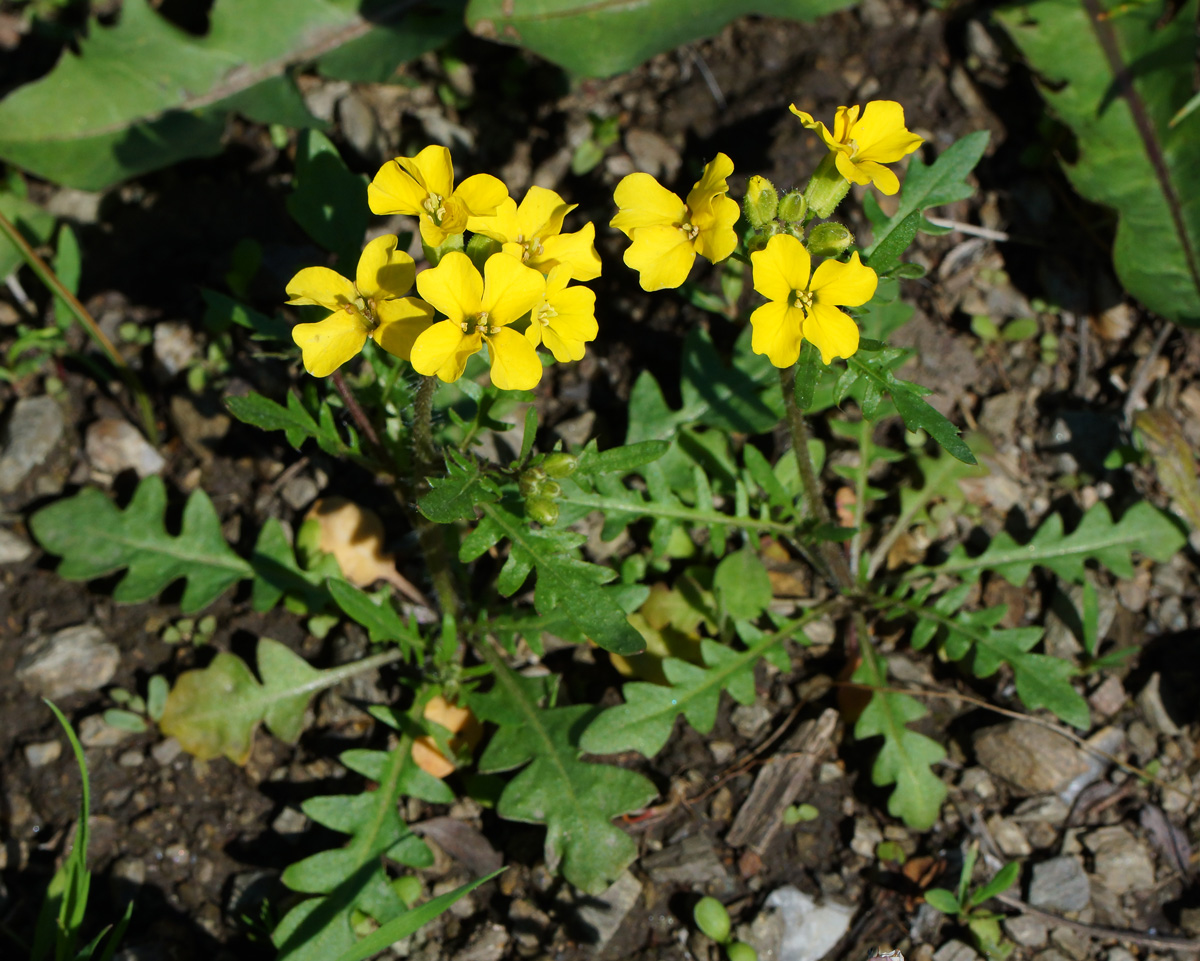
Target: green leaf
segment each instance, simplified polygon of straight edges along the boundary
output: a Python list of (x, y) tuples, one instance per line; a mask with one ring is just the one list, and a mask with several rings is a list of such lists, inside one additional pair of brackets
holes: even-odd
[(297, 147), (294, 189), (285, 202), (288, 212), (316, 243), (338, 255), (338, 262), (344, 272), (357, 263), (369, 215), (366, 180), (348, 169), (335, 146), (320, 131), (306, 130), (301, 133)]
[(524, 767), (503, 789), (496, 812), (505, 819), (546, 825), (545, 860), (551, 871), (560, 865), (565, 879), (591, 895), (604, 890), (637, 856), (637, 846), (631, 837), (611, 822), (613, 818), (642, 808), (659, 793), (653, 784), (643, 776), (618, 767), (582, 762), (579, 735), (600, 709), (592, 706), (540, 707), (538, 701), (544, 687), (538, 680), (522, 678), (497, 659), (493, 661), (495, 684), (490, 693), (470, 695), (470, 705), (480, 719), (500, 725), (478, 763), (479, 773), (488, 774)]
[(955, 896), (951, 891), (941, 888), (932, 888), (925, 891), (923, 896), (926, 902), (936, 910), (949, 916), (957, 916), (962, 909)]
[(594, 3), (589, 0), (530, 0), (516, 5), (499, 0), (469, 0), (466, 17), (468, 28), (481, 37), (524, 47), (577, 75), (603, 77), (630, 70), (658, 53), (715, 34), (736, 17), (749, 14), (810, 20), (846, 6), (845, 0), (725, 0), (651, 0), (637, 3), (619, 2)]
[[(73, 294), (77, 294), (82, 267), (80, 246), (75, 234), (69, 225), (65, 223), (59, 229), (57, 246), (53, 266), (54, 271), (67, 290)], [(56, 298), (54, 307), (55, 321), (60, 328), (67, 328), (73, 321), (73, 315), (65, 302), (60, 298)]]
[(400, 66), (444, 45), (463, 31), (464, 0), (428, 0), (396, 22), (386, 22), (389, 11), (394, 11), (398, 5), (390, 0), (367, 1), (360, 4), (359, 13), (363, 18), (375, 22), (385, 20), (369, 31), (323, 55), (317, 62), (318, 71), (324, 76), (359, 83), (385, 83), (396, 80), (395, 75)]
[[(324, 961), (352, 954), (371, 944), (355, 934), (354, 911), (363, 911), (383, 927), (400, 919), (415, 920), (393, 888), (383, 861), (384, 857), (415, 868), (428, 868), (434, 861), (426, 844), (412, 833), (399, 815), (398, 799), (405, 794), (438, 804), (450, 803), (455, 796), (443, 783), (421, 771), (411, 759), (412, 736), (403, 733), (397, 746), (388, 752), (357, 749), (343, 752), (339, 759), (345, 766), (378, 786), (361, 794), (313, 797), (301, 805), (304, 813), (322, 826), (351, 836), (343, 848), (319, 852), (287, 867), (281, 881), (295, 892), (317, 895), (301, 902), (286, 915), (272, 934), (278, 961)], [(408, 718), (415, 720), (415, 705)], [(424, 703), (419, 695), (414, 704)]]
[(125, 511), (120, 510), (100, 491), (90, 488), (35, 512), (30, 523), (34, 535), (47, 551), (64, 557), (58, 573), (67, 580), (87, 580), (128, 569), (112, 594), (117, 602), (132, 603), (150, 600), (178, 578), (187, 581), (179, 606), (186, 615), (204, 608), (235, 582), (252, 576), (252, 567), (229, 548), (221, 532), (220, 521), (207, 495), (198, 489), (190, 495), (184, 507), (180, 532), (173, 536), (165, 528), (166, 490), (160, 477), (150, 476), (141, 481)]
[(327, 582), (329, 593), (334, 601), (347, 616), (366, 629), (373, 643), (398, 643), (408, 654), (421, 649), (422, 639), (414, 624), (404, 621), (386, 598), (378, 602), (348, 582), (337, 578), (330, 578)]
[[(27, 241), (36, 246), (46, 243), (51, 237), (55, 221), (54, 217), (22, 196), (6, 191), (0, 191), (0, 214), (14, 224)], [(6, 237), (0, 236), (0, 280), (4, 279), (25, 262), (18, 250)]]
[(971, 908), (975, 907), (1011, 888), (1018, 880), (1020, 873), (1020, 863), (1015, 861), (1007, 864), (987, 883), (975, 891), (969, 899), (967, 906)]
[(225, 756), (239, 765), (249, 760), (254, 733), (260, 723), (265, 723), (274, 735), (293, 744), (301, 733), (305, 709), (315, 692), (338, 682), (327, 677), (341, 672), (320, 672), (279, 642), (262, 637), (257, 645), (257, 661), (261, 684), (242, 659), (230, 653), (220, 652), (207, 668), (181, 673), (167, 698), (159, 725), (164, 734), (176, 737), (185, 750), (204, 760)]
[(271, 316), (261, 313), (233, 298), (213, 290), (202, 288), (200, 292), (206, 305), (203, 321), (206, 328), (218, 332), (228, 330), (231, 325), (236, 324), (252, 331), (257, 335), (256, 339), (275, 340), (289, 342), (291, 326), (278, 316)]
[(863, 661), (852, 676), (852, 680), (875, 689), (870, 701), (856, 723), (854, 734), (860, 740), (882, 735), (884, 742), (872, 770), (872, 782), (877, 786), (895, 785), (888, 802), (888, 813), (903, 819), (909, 829), (926, 831), (934, 824), (948, 790), (931, 768), (945, 757), (945, 750), (935, 741), (908, 728), (907, 724), (926, 716), (927, 710), (920, 702), (908, 695), (881, 690), (888, 686), (886, 671), (878, 656), (869, 645), (863, 645)]
[(1086, 561), (1098, 561), (1119, 578), (1130, 579), (1134, 576), (1132, 554), (1136, 551), (1160, 563), (1169, 560), (1184, 544), (1185, 536), (1170, 517), (1144, 500), (1127, 510), (1119, 522), (1114, 522), (1106, 504), (1100, 501), (1086, 512), (1074, 531), (1065, 535), (1062, 515), (1050, 515), (1027, 544), (1019, 544), (1006, 532), (999, 533), (979, 556), (969, 557), (964, 546), (957, 547), (943, 564), (927, 570), (975, 578), (984, 570), (994, 571), (1017, 587), (1023, 585), (1034, 565), (1044, 566), (1064, 579), (1076, 583), (1084, 582)]
[[(910, 217), (926, 209), (964, 199), (975, 191), (965, 179), (982, 157), (989, 138), (988, 131), (976, 131), (962, 138), (943, 152), (932, 165), (926, 166), (918, 155), (913, 155), (906, 172), (896, 212), (884, 222), (874, 224), (874, 240), (864, 251), (864, 262), (876, 270), (884, 270), (893, 265), (916, 233)], [(910, 232), (909, 240), (899, 247), (901, 239)], [(876, 254), (881, 265), (876, 267)]]
[(227, 397), (227, 407), (238, 420), (267, 431), (284, 430), (290, 445), (298, 448), (306, 438), (315, 438), (321, 449), (332, 455), (358, 459), (362, 457), (357, 439), (352, 433), (347, 441), (340, 436), (328, 405), (322, 404), (317, 422), (294, 393), (288, 392), (286, 407), (256, 393)]
[(474, 458), (448, 448), (446, 452), (447, 477), (429, 477), (431, 491), (419, 499), (418, 508), (423, 515), (437, 523), (448, 524), (460, 520), (476, 520), (476, 506), (482, 502), (495, 500), (498, 495), (496, 485), (480, 471), (479, 465)]
[(663, 440), (646, 440), (609, 449), (602, 452), (597, 451), (595, 441), (591, 442), (581, 455), (577, 469), (579, 473), (590, 475), (611, 473), (626, 474), (655, 461), (662, 457), (670, 447), (670, 443)]
[(802, 412), (806, 412), (812, 407), (815, 388), (820, 375), (824, 367), (819, 358), (819, 353), (810, 341), (803, 341), (794, 379), (794, 394), (798, 409)]
[(1038, 0), (998, 13), (1000, 20), (1041, 81), (1041, 90), (1050, 108), (1075, 134), (1074, 160), (1063, 165), (1073, 185), (1086, 199), (1116, 209), (1118, 221), (1112, 256), (1121, 284), (1152, 311), (1189, 326), (1200, 324), (1200, 186), (1195, 175), (1200, 166), (1200, 111), (1184, 115), (1172, 127), (1172, 122), (1194, 94), (1196, 0), (1173, 7), (1168, 14), (1150, 4), (1127, 3), (1111, 16), (1101, 16), (1099, 3), (1070, 0)]
[(600, 586), (617, 577), (613, 569), (584, 562), (577, 555), (584, 536), (555, 528), (535, 530), (501, 504), (487, 503), (481, 505), (484, 516), (477, 528), (462, 544), (459, 559), (469, 562), (505, 537), (511, 542), (511, 550), (497, 586), (503, 597), (514, 593), (536, 567), (537, 579), (534, 601), (539, 614), (559, 608), (581, 632), (607, 650), (620, 654), (630, 654), (642, 650), (645, 645), (641, 636), (629, 623), (612, 590)]
[(727, 615), (736, 620), (752, 620), (764, 613), (772, 598), (772, 587), (767, 571), (757, 554), (747, 547), (727, 556), (717, 565), (713, 578), (713, 588), (720, 606)]

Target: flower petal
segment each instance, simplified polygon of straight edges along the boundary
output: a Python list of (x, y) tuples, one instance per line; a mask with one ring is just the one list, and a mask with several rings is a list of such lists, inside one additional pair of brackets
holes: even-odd
[(857, 168), (880, 192), (890, 196), (896, 194), (899, 189), (899, 181), (895, 173), (889, 168), (873, 161), (859, 161)]
[(415, 265), (413, 259), (405, 252), (396, 249), (397, 236), (388, 234), (375, 239), (364, 248), (357, 266), (356, 281), (358, 291), (364, 298), (379, 300), (404, 296), (411, 289), (415, 276)]
[(861, 118), (854, 126), (852, 135), (857, 147), (854, 155), (856, 160), (869, 160), (881, 163), (891, 163), (914, 151), (924, 142), (922, 138), (908, 131), (905, 126), (904, 111), (902, 105), (894, 101), (870, 101)]
[(789, 235), (780, 234), (771, 237), (764, 249), (750, 253), (754, 290), (771, 300), (786, 303), (794, 291), (805, 290), (810, 279), (811, 258), (807, 250), (798, 239)]
[(377, 304), (376, 313), (379, 324), (371, 334), (372, 339), (386, 351), (407, 361), (411, 361), (411, 352), (416, 339), (432, 325), (434, 313), (433, 307), (424, 301), (414, 297), (386, 300)]
[(750, 321), (752, 328), (752, 349), (755, 353), (766, 355), (774, 366), (785, 369), (798, 361), (804, 315), (800, 309), (788, 306), (785, 301), (773, 301), (759, 307), (751, 314)]
[(593, 223), (589, 222), (579, 231), (548, 237), (543, 241), (543, 252), (541, 257), (530, 261), (530, 265), (543, 270), (559, 265), (566, 266), (574, 279), (584, 282), (592, 280), (601, 275), (601, 261), (595, 246), (595, 228)]
[[(431, 304), (457, 326), (480, 313), (484, 281), (466, 254), (458, 251), (451, 251), (444, 255), (437, 267), (424, 270), (417, 275), (416, 284), (421, 297)], [(434, 373), (430, 370), (422, 373)]]
[(861, 263), (859, 253), (855, 250), (849, 262), (844, 263), (834, 260), (825, 260), (814, 272), (809, 289), (813, 294), (815, 303), (830, 305), (860, 306), (866, 303), (873, 297), (878, 284), (878, 277), (875, 271)]
[(286, 291), (290, 299), (286, 302), (293, 305), (319, 305), (331, 310), (335, 310), (354, 303), (357, 297), (357, 292), (352, 282), (331, 269), (324, 267), (309, 267), (301, 270), (287, 283)]
[(488, 314), (489, 325), (502, 326), (514, 322), (538, 304), (545, 292), (545, 279), (540, 272), (523, 264), (520, 260), (504, 252), (500, 252), (489, 257), (484, 266), (484, 289), (481, 309)]
[(644, 290), (651, 291), (667, 288), (677, 288), (686, 280), (695, 258), (695, 249), (693, 243), (682, 230), (673, 226), (648, 226), (638, 228), (631, 233), (633, 242), (623, 256), (624, 264), (639, 272), (641, 285)]
[(521, 233), (525, 240), (543, 239), (560, 233), (565, 216), (578, 205), (567, 205), (559, 194), (554, 191), (534, 185), (528, 189), (518, 208), (517, 214)]
[(545, 344), (557, 362), (562, 363), (581, 360), (587, 352), (583, 341), (565, 338), (551, 327), (545, 327), (542, 332), (542, 338)]
[(663, 187), (650, 175), (643, 173), (634, 173), (623, 178), (614, 191), (614, 199), (619, 209), (618, 214), (610, 221), (610, 225), (620, 230), (632, 239), (632, 230), (644, 227), (682, 224), (687, 215), (687, 208), (677, 195)]
[(835, 166), (843, 178), (853, 184), (865, 185), (871, 181), (870, 173), (864, 171), (852, 160), (847, 152), (838, 152), (834, 154)]
[(470, 216), (485, 216), (495, 213), (501, 203), (509, 197), (507, 187), (500, 179), (488, 174), (476, 174), (465, 179), (453, 192), (453, 196), (464, 205)]
[(823, 363), (828, 364), (836, 357), (849, 357), (857, 351), (859, 342), (859, 330), (853, 320), (841, 310), (825, 304), (815, 302), (803, 324), (803, 336), (820, 351)]
[(696, 218), (711, 219), (713, 204), (716, 198), (725, 195), (728, 191), (727, 177), (733, 172), (733, 164), (729, 157), (723, 153), (718, 153), (704, 168), (701, 178), (696, 182), (686, 198), (686, 204), (691, 215), (691, 222), (696, 224)]
[(447, 362), (452, 360), (459, 349), (464, 346), (463, 341), (469, 339), (458, 324), (448, 320), (433, 324), (417, 336), (410, 352), (410, 361), (417, 372), (427, 376), (437, 373)]
[(513, 242), (520, 232), (516, 202), (507, 197), (498, 206), (494, 214), (486, 216), (470, 216), (467, 223), (467, 229), (474, 233), (479, 233), (502, 244)]
[(740, 215), (740, 205), (733, 199), (726, 197), (719, 197), (712, 201), (709, 225), (700, 229), (695, 244), (697, 253), (714, 263), (724, 260), (732, 254), (737, 245), (738, 239), (733, 227)]
[(454, 175), (450, 149), (440, 145), (430, 145), (411, 158), (401, 157), (395, 161), (426, 189), (426, 194), (433, 194), (444, 199), (454, 192)]
[(798, 117), (805, 128), (814, 130), (830, 150), (838, 150), (841, 145), (828, 130), (823, 123), (814, 119), (812, 115), (797, 108), (795, 104), (791, 104), (788, 110)]
[(398, 214), (417, 215), (423, 212), (423, 204), (428, 195), (428, 190), (400, 165), (399, 158), (387, 162), (381, 167), (368, 187), (368, 204), (371, 211), (376, 214)]
[(360, 352), (367, 339), (366, 327), (357, 311), (337, 310), (320, 322), (296, 325), (292, 330), (293, 341), (301, 348), (303, 363), (309, 374), (316, 377), (324, 377), (329, 375)]
[(598, 333), (598, 324), (595, 317), (595, 293), (588, 288), (580, 286), (573, 286), (552, 296), (548, 301), (556, 314), (548, 319), (548, 326), (561, 337), (582, 343), (594, 340)]
[(530, 390), (541, 380), (543, 367), (537, 353), (524, 335), (504, 327), (494, 334), (489, 334), (484, 338), (488, 344), (491, 361), (491, 379), (494, 386), (506, 390)]
[(836, 141), (841, 144), (848, 145), (857, 135), (856, 126), (861, 108), (858, 104), (853, 106), (841, 106), (836, 110), (833, 135)]

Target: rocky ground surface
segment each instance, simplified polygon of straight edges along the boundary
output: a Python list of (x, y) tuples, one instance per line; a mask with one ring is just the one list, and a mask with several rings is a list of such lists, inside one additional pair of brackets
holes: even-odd
[[(113, 603), (110, 583), (65, 583), (25, 528), (31, 511), (91, 483), (125, 499), (137, 478), (159, 473), (174, 491), (207, 490), (233, 543), (249, 542), (267, 516), (295, 524), (318, 495), (347, 494), (370, 507), (386, 499), (370, 478), (236, 424), (221, 408), (224, 393), (281, 387), (299, 372), (293, 358), (261, 358), (246, 343), (196, 390), (187, 372), (211, 359), (198, 287), (220, 287), (236, 240), (254, 235), (265, 250), (253, 295), (269, 308), (296, 267), (319, 258), (282, 209), (292, 163), (259, 127), (234, 124), (224, 156), (186, 163), (97, 196), (38, 186), (36, 198), (77, 227), (84, 247), (83, 300), (151, 384), (164, 441), (154, 449), (86, 368), (59, 360), (0, 389), (0, 922), (21, 929), (74, 824), (80, 784), (69, 749), (40, 697), (54, 698), (78, 727), (92, 774), (94, 897), (103, 914), (134, 900), (137, 912), (119, 961), (267, 958), (261, 905), (281, 905), (281, 867), (336, 841), (298, 810), (304, 798), (334, 791), (347, 775), (336, 754), (373, 736), (354, 700), (386, 698), (395, 688), (386, 670), (323, 695), (298, 747), (259, 737), (247, 767), (193, 760), (172, 740), (110, 726), (102, 716), (128, 692), (269, 635), (323, 665), (362, 655), (367, 642), (353, 630), (318, 640), (288, 613), (253, 614), (244, 595), (226, 595), (200, 624), (182, 625), (171, 597), (131, 607)], [(587, 360), (546, 383), (540, 399), (545, 430), (573, 441), (624, 436), (623, 402), (641, 369), (676, 384), (681, 333), (712, 320), (671, 295), (644, 296), (619, 267), (620, 239), (606, 229), (612, 186), (635, 168), (687, 189), (694, 161), (725, 150), (738, 167), (785, 184), (819, 160), (819, 145), (786, 112), (789, 101), (828, 117), (837, 105), (884, 97), (904, 102), (912, 126), (938, 149), (976, 128), (993, 133), (975, 197), (938, 213), (986, 230), (921, 238), (914, 254), (930, 274), (905, 290), (920, 311), (898, 338), (920, 352), (910, 378), (937, 388), (936, 403), (991, 442), (990, 473), (969, 491), (983, 527), (996, 532), (1017, 514), (1032, 528), (1054, 506), (1167, 499), (1148, 471), (1106, 471), (1103, 458), (1128, 434), (1130, 412), (1150, 400), (1174, 414), (1193, 449), (1200, 445), (1200, 341), (1124, 303), (1105, 263), (1103, 214), (1074, 199), (1034, 127), (1041, 103), (981, 12), (949, 13), (898, 0), (870, 0), (814, 25), (741, 20), (713, 39), (655, 59), (632, 74), (569, 88), (552, 69), (501, 49), (465, 42), (460, 62), (428, 57), (407, 70), (412, 86), (306, 82), (309, 109), (331, 121), (349, 159), (363, 172), (424, 138), (446, 141), (519, 191), (532, 182), (562, 190), (596, 223), (607, 274), (597, 285), (602, 335)], [(581, 896), (542, 863), (541, 829), (501, 821), (469, 800), (444, 809), (409, 800), (404, 815), (430, 839), (438, 860), (422, 877), (429, 895), (446, 892), (501, 858), (511, 869), (393, 950), (396, 956), (433, 959), (717, 958), (689, 920), (697, 896), (712, 893), (729, 905), (737, 931), (768, 961), (862, 960), (873, 945), (905, 945), (910, 960), (975, 961), (967, 932), (920, 901), (923, 887), (955, 884), (965, 844), (977, 841), (989, 868), (1020, 859), (1023, 880), (1003, 905), (1003, 931), (1021, 961), (1151, 961), (1200, 948), (1200, 895), (1194, 884), (1200, 632), (1196, 556), (1190, 549), (1119, 584), (1100, 576), (1101, 630), (1107, 645), (1139, 649), (1125, 668), (1082, 680), (1096, 723), (1085, 748), (1048, 727), (997, 715), (963, 696), (935, 702), (929, 732), (947, 742), (950, 798), (934, 831), (917, 836), (892, 819), (866, 774), (870, 754), (845, 736), (830, 689), (845, 663), (831, 632), (785, 675), (762, 667), (753, 706), (725, 704), (711, 737), (682, 727), (648, 770), (663, 789), (659, 805), (625, 826), (642, 848), (639, 861), (602, 896)], [(816, 820), (781, 826), (769, 847), (731, 843), (731, 827), (770, 757), (807, 757)], [(1010, 604), (1010, 623), (1048, 622), (1050, 653), (1079, 653), (1044, 583), (1018, 589), (991, 581), (981, 601)], [(901, 646), (887, 655), (896, 680), (971, 694), (954, 672)], [(572, 174), (571, 155), (593, 128), (589, 116), (620, 117), (621, 137), (592, 172)], [(998, 323), (1031, 316), (1057, 342), (986, 340), (970, 329), (979, 313)], [(12, 286), (0, 293), (0, 336), (46, 309), (40, 294)], [(401, 557), (409, 524), (384, 512)], [(717, 344), (733, 342), (733, 326), (711, 326)]]

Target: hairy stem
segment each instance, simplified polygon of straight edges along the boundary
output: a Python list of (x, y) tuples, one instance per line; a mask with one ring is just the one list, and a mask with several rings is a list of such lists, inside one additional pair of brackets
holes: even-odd
[[(794, 366), (790, 372), (785, 368), (780, 369), (781, 384), (792, 442), (792, 446), (804, 492), (807, 512), (821, 525), (831, 524), (831, 516), (825, 503), (809, 450), (809, 434), (806, 421), (796, 401), (794, 383), (798, 368)], [(832, 581), (839, 590), (847, 591), (853, 588), (854, 580), (843, 552), (836, 543), (822, 542), (819, 546), (820, 555), (828, 566)]]

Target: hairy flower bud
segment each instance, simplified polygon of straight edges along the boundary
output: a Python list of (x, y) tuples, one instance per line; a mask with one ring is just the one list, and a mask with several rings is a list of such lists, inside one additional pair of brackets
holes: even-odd
[(558, 505), (548, 497), (540, 496), (534, 496), (526, 499), (525, 504), (525, 511), (527, 516), (542, 525), (551, 526), (557, 521), (559, 514)]
[(791, 190), (779, 202), (778, 215), (781, 220), (790, 223), (802, 222), (808, 211), (808, 205), (801, 190)]
[(527, 497), (533, 494), (540, 493), (542, 486), (546, 479), (546, 474), (541, 468), (533, 467), (522, 472), (518, 479), (519, 490), (522, 495)]
[(843, 225), (835, 222), (827, 222), (818, 225), (812, 229), (809, 236), (807, 246), (812, 255), (818, 257), (836, 257), (842, 253), (854, 243), (855, 238), (851, 231)]
[(548, 476), (555, 478), (564, 478), (574, 473), (578, 466), (578, 458), (568, 453), (562, 452), (555, 452), (546, 457), (541, 466)]
[(778, 193), (773, 184), (765, 178), (757, 175), (749, 178), (746, 194), (743, 199), (743, 213), (752, 227), (761, 228), (775, 220), (778, 204)]

